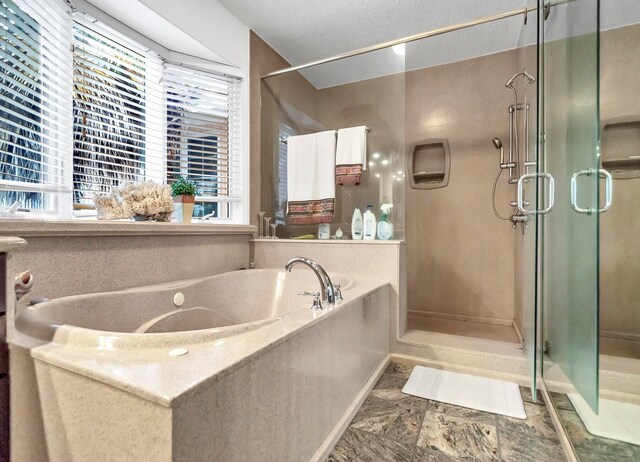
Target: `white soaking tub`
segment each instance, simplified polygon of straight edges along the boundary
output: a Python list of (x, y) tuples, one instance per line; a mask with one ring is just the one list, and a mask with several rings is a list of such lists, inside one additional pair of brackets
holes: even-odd
[[(380, 368), (388, 354), (389, 290), (386, 283), (354, 279), (330, 273), (333, 283), (341, 283), (344, 301), (319, 311), (310, 309), (312, 298), (298, 293), (319, 290), (318, 279), (310, 269), (300, 266), (289, 273), (275, 269), (237, 271), (192, 280), (117, 291), (60, 298), (23, 309), (16, 318), (12, 339), (12, 386), (28, 388), (11, 402), (21, 410), (13, 428), (25, 428), (12, 437), (13, 460), (48, 461), (214, 461), (255, 460), (302, 461), (320, 457), (332, 431), (357, 399), (364, 386)], [(40, 435), (47, 444), (34, 444)]]

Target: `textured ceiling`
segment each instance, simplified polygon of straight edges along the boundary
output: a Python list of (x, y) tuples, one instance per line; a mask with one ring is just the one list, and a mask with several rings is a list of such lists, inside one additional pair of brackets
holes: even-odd
[[(218, 0), (232, 13), (252, 29), (292, 64), (299, 64), (359, 48), (500, 12), (508, 11), (525, 6), (525, 0), (366, 0)], [(397, 56), (387, 49), (371, 54), (309, 69), (303, 73), (316, 87), (321, 88), (416, 68), (451, 62), (514, 48), (518, 43), (522, 26), (522, 17), (515, 17), (417, 42), (407, 48), (406, 58)], [(611, 28), (640, 21), (640, 8), (638, 0), (602, 0), (602, 28)]]

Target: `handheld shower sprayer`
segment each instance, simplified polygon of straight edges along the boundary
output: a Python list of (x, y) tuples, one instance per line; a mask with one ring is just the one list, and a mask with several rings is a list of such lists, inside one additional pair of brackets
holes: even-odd
[(501, 169), (513, 168), (517, 166), (515, 162), (504, 162), (504, 153), (503, 144), (501, 140), (499, 138), (495, 137), (492, 141), (495, 148), (500, 150), (500, 164), (499, 164)]
[(495, 148), (500, 150), (500, 164), (504, 164), (504, 151), (502, 142), (499, 138), (495, 137), (492, 141)]

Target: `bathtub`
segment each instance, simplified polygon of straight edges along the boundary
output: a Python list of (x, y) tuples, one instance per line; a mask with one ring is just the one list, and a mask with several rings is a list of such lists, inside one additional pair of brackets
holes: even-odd
[(303, 461), (323, 458), (348, 414), (356, 408), (368, 383), (381, 370), (388, 355), (389, 291), (388, 284), (330, 273), (333, 283), (341, 283), (344, 300), (336, 306), (327, 306), (322, 310), (310, 310), (312, 299), (299, 293), (320, 290), (315, 273), (299, 266), (289, 273), (278, 269), (247, 270), (114, 292), (70, 296), (22, 308), (17, 314), (11, 338), (11, 385), (25, 392), (12, 395), (12, 409), (19, 409), (13, 423), (12, 460), (49, 461), (171, 461), (254, 460)]

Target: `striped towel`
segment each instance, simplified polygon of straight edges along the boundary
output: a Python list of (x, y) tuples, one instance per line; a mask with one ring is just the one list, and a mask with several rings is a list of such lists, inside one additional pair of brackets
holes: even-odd
[(362, 173), (366, 168), (366, 126), (355, 127), (338, 130), (338, 135), (336, 155), (336, 184), (341, 185), (358, 185), (361, 183)]

